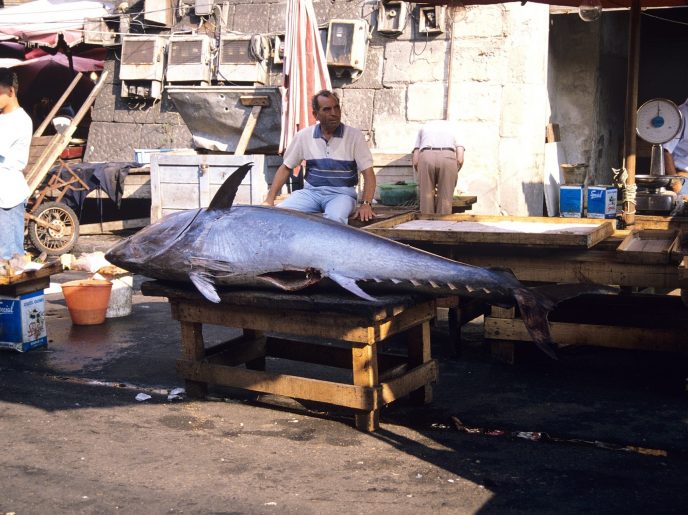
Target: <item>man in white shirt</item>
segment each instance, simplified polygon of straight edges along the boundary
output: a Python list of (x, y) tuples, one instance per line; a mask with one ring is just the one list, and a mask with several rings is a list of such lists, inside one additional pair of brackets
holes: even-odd
[[(299, 131), (285, 152), (282, 165), (278, 168), (264, 203), (273, 207), (277, 195), (291, 174), (291, 170), (305, 160), (306, 167), (304, 188), (293, 193), (277, 207), (312, 213), (323, 213), (325, 218), (346, 224), (351, 214), (363, 221), (371, 220), (374, 216), (372, 202), (376, 186), (372, 155), (360, 130), (341, 123), (341, 109), (337, 95), (328, 90), (322, 90), (312, 97), (312, 108), (314, 116), (319, 123)], [(360, 173), (364, 180), (361, 205), (356, 208), (357, 196), (356, 187)]]
[(30, 194), (29, 188), (22, 171), (27, 165), (33, 129), (31, 118), (19, 105), (17, 97), (18, 83), (16, 74), (8, 68), (0, 68), (0, 258), (9, 259), (15, 254), (23, 254), (24, 224), (25, 203)]
[(422, 214), (451, 214), (453, 197), (458, 178), (458, 173), (464, 162), (464, 148), (457, 138), (455, 124), (445, 120), (428, 121), (418, 132), (413, 153), (412, 162), (419, 175), (420, 210)]
[(688, 99), (678, 107), (683, 117), (682, 129), (676, 137), (663, 145), (665, 153), (665, 171), (666, 175), (678, 175), (686, 178), (682, 186), (679, 180), (672, 181), (671, 188), (673, 191), (682, 195), (688, 198), (688, 133), (686, 126), (688, 123)]

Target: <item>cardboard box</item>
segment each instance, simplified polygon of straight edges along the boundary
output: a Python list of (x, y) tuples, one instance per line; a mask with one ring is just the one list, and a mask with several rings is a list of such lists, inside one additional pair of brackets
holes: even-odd
[(561, 185), (559, 195), (559, 209), (561, 217), (570, 217), (581, 218), (583, 211), (583, 197), (584, 185)]
[(612, 219), (616, 217), (617, 209), (617, 189), (613, 186), (601, 185), (603, 186), (589, 186), (587, 193), (587, 218), (603, 218)]
[(0, 348), (6, 348), (24, 352), (37, 347), (47, 345), (47, 336), (45, 320), (45, 306), (43, 290), (15, 297), (0, 296)]

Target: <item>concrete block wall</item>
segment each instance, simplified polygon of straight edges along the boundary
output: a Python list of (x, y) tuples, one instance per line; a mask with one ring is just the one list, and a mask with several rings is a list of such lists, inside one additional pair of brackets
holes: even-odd
[[(344, 122), (359, 128), (364, 132), (372, 149), (378, 152), (411, 153), (417, 132), (424, 122), (448, 116), (459, 123), (466, 148), (466, 162), (461, 172), (457, 192), (479, 196), (474, 212), (489, 214), (498, 213), (513, 215), (540, 214), (542, 203), (542, 166), (544, 158), (544, 127), (548, 123), (547, 78), (547, 44), (549, 15), (547, 6), (515, 3), (447, 9), (446, 31), (432, 36), (417, 33), (417, 9), (411, 12), (406, 26), (401, 34), (387, 38), (376, 31), (377, 2), (369, 0), (359, 3), (325, 0), (314, 0), (317, 22), (323, 27), (332, 18), (367, 19), (371, 27), (366, 69), (356, 80), (331, 74), (333, 87), (341, 96)], [(117, 61), (113, 58), (107, 63), (112, 69), (111, 85), (96, 101), (86, 157), (90, 160), (130, 160), (134, 148), (189, 147), (192, 137), (167, 98), (147, 109), (139, 110), (127, 105), (119, 96)], [(231, 30), (250, 33), (283, 33), (286, 1), (231, 1), (229, 16)], [(281, 65), (271, 69), (271, 84), (281, 84)], [(277, 167), (279, 157), (268, 160)]]

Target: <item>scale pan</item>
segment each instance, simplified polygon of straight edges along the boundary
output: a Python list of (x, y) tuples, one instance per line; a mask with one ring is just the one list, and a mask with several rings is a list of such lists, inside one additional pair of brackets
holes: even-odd
[(636, 184), (648, 188), (653, 188), (668, 187), (672, 180), (679, 180), (682, 184), (685, 180), (685, 177), (679, 176), (672, 176), (666, 175), (662, 176), (646, 175), (635, 175)]

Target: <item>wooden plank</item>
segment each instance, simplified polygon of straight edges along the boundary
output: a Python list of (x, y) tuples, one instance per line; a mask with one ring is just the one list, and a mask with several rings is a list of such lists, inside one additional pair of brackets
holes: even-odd
[(26, 282), (30, 282), (41, 278), (48, 277), (54, 274), (60, 273), (64, 270), (61, 261), (57, 260), (46, 263), (38, 270), (32, 270), (23, 272), (22, 274), (9, 276), (0, 276), (0, 286), (17, 285)]
[(617, 249), (620, 260), (628, 262), (647, 264), (660, 264), (669, 263), (671, 258), (671, 249), (677, 245), (678, 230), (639, 229), (631, 231), (629, 235), (624, 239)]
[(150, 218), (141, 218), (139, 219), (131, 219), (100, 223), (86, 224), (80, 226), (79, 231), (81, 235), (105, 234), (110, 232), (145, 227), (150, 224)]
[(99, 79), (80, 108), (75, 115), (70, 125), (63, 134), (57, 134), (53, 139), (45, 151), (32, 168), (32, 169), (25, 173), (30, 191), (34, 192), (43, 181), (47, 173), (69, 142), (84, 116), (89, 112), (92, 105), (98, 95), (103, 88), (109, 71), (105, 70), (101, 74)]
[(510, 217), (483, 215), (424, 215), (414, 213), (402, 218), (392, 218), (381, 223), (367, 226), (365, 230), (385, 237), (409, 241), (430, 242), (440, 244), (467, 244), (471, 243), (532, 246), (584, 247), (589, 248), (615, 233), (611, 221), (598, 219), (571, 219), (532, 217)]
[(439, 368), (436, 360), (430, 360), (410, 370), (401, 376), (381, 383), (381, 400), (384, 405), (392, 402), (397, 399), (407, 396), (413, 392), (423, 388), (429, 388), (430, 383), (437, 382), (439, 375)]
[(289, 375), (250, 370), (213, 364), (201, 363), (180, 359), (177, 363), (177, 371), (181, 377), (193, 381), (238, 388), (250, 391), (315, 401), (362, 410), (373, 410), (380, 408), (379, 397), (380, 387), (364, 387)]
[(270, 97), (265, 95), (241, 95), (240, 98), (240, 102), (243, 106), (250, 107), (248, 106), (255, 107), (253, 106), (269, 107), (271, 103), (270, 101)]
[[(242, 310), (249, 306), (255, 308), (266, 308), (271, 312), (275, 310), (275, 306), (283, 306), (283, 310), (292, 311), (304, 311), (324, 317), (334, 317), (344, 314), (354, 315), (367, 321), (384, 321), (403, 312), (413, 306), (427, 302), (431, 299), (424, 295), (398, 294), (384, 294), (378, 296), (379, 302), (371, 302), (340, 291), (286, 292), (275, 290), (227, 289), (223, 288), (218, 290), (222, 305), (226, 310), (237, 309)], [(167, 297), (174, 301), (184, 301), (195, 305), (217, 306), (207, 301), (192, 284), (175, 284), (149, 280), (140, 284), (143, 295)]]
[(77, 86), (83, 76), (83, 72), (78, 72), (74, 77), (72, 81), (51, 109), (34, 133), (34, 137), (40, 137), (56, 115), (72, 92)]
[(510, 255), (506, 253), (486, 253), (482, 255), (457, 253), (452, 257), (465, 263), (483, 267), (497, 266), (511, 269), (520, 281), (565, 283), (592, 282), (611, 285), (668, 288), (677, 288), (678, 272), (676, 265), (622, 263), (605, 253), (599, 259), (584, 259), (578, 256), (568, 259), (564, 256), (533, 256)]
[(17, 297), (26, 294), (49, 288), (50, 284), (50, 277), (39, 277), (31, 280), (28, 280), (13, 284), (5, 285), (0, 284), (0, 295), (12, 297)]
[(266, 351), (266, 337), (261, 335), (245, 334), (207, 349), (205, 353), (205, 361), (209, 363), (219, 364), (229, 366), (237, 366), (258, 360), (265, 357)]
[(408, 153), (394, 153), (372, 152), (373, 160), (373, 167), (384, 167), (388, 166), (399, 167), (412, 167), (412, 154)]
[[(412, 327), (406, 333), (408, 353), (408, 360), (409, 368), (414, 369), (431, 361), (430, 328), (429, 322), (424, 322), (423, 324)], [(427, 404), (431, 402), (433, 394), (431, 385), (426, 381), (416, 390), (411, 393), (412, 400), (420, 404)]]
[(546, 126), (545, 136), (545, 143), (555, 143), (560, 141), (560, 129), (558, 124), (554, 123), (551, 123)]
[[(278, 337), (269, 336), (266, 343), (266, 354), (271, 357), (291, 360), (346, 369), (351, 369), (352, 363), (352, 353), (350, 347), (319, 344)], [(401, 356), (378, 352), (378, 360), (379, 370), (384, 370), (396, 367), (400, 365), (405, 365), (407, 360), (405, 356)]]
[[(560, 346), (581, 346), (586, 345), (609, 348), (657, 351), (684, 352), (688, 347), (685, 336), (685, 329), (668, 329), (660, 327), (646, 328), (611, 326), (606, 325), (556, 322), (550, 322), (550, 330), (553, 340)], [(521, 319), (500, 319), (485, 317), (485, 338), (514, 341), (532, 341), (528, 332)]]
[[(684, 283), (688, 283), (688, 260), (688, 256), (684, 256), (678, 268), (677, 272), (679, 281)], [(687, 285), (683, 287), (688, 287), (688, 284)]]
[(254, 130), (263, 107), (259, 104), (253, 106), (245, 125), (236, 148), (234, 154), (239, 156), (244, 154)]
[(343, 341), (373, 344), (409, 328), (424, 320), (429, 320), (434, 317), (434, 302), (429, 301), (411, 307), (388, 319), (374, 321), (359, 316), (346, 314), (314, 317), (312, 313), (277, 309), (270, 313), (266, 313), (265, 309), (246, 306), (232, 311), (224, 304), (217, 305), (206, 302), (199, 303), (173, 302), (172, 307), (173, 318), (181, 321), (205, 323), (252, 329), (323, 338), (331, 338)]
[[(353, 379), (354, 385), (368, 389), (379, 388), (378, 368), (377, 357), (377, 346), (373, 344), (371, 345), (354, 345), (352, 349), (352, 359)], [(377, 405), (376, 408), (370, 408), (361, 411), (355, 414), (355, 424), (358, 429), (364, 431), (374, 431), (379, 428), (379, 410)]]

